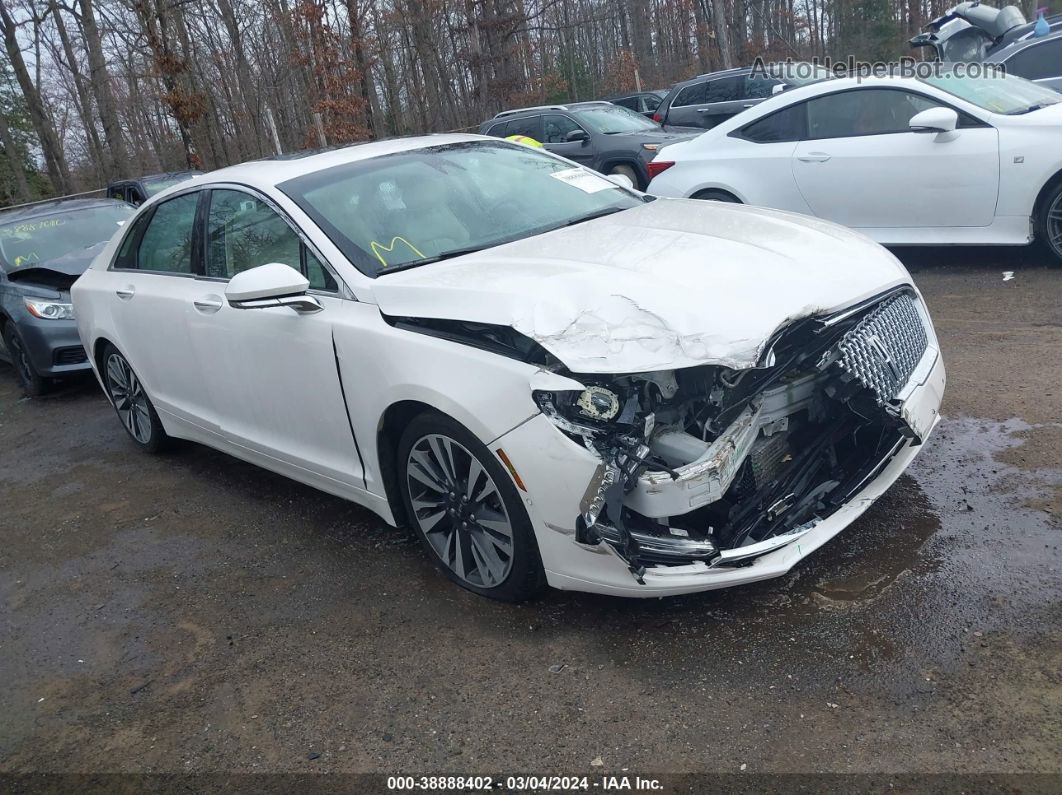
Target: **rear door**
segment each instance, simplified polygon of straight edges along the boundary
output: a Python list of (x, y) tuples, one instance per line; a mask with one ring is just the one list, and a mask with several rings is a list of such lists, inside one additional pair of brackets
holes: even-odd
[(144, 384), (157, 409), (211, 432), (217, 432), (216, 415), (189, 330), (189, 324), (195, 316), (194, 304), (200, 292), (194, 275), (201, 252), (198, 218), (203, 192), (196, 189), (162, 201), (136, 222), (123, 242), (112, 269), (111, 290), (108, 300), (118, 335), (116, 343)]

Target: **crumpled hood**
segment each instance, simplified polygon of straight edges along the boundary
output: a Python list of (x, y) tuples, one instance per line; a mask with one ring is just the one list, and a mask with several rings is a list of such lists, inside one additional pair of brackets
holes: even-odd
[(631, 373), (716, 363), (738, 369), (754, 366), (769, 336), (788, 320), (845, 307), (911, 279), (893, 256), (869, 239), (834, 224), (799, 215), (744, 206), (691, 200), (659, 199), (644, 206), (455, 259), (382, 276), (373, 282), (373, 293), (385, 315), (460, 320), (510, 326), (539, 343), (575, 373)]
[[(96, 256), (106, 244), (106, 240), (85, 248), (70, 252), (62, 256), (46, 261), (24, 265), (17, 268), (12, 268), (8, 273), (8, 278), (14, 281), (36, 281), (42, 279), (50, 282), (56, 280), (56, 275), (60, 277), (58, 281), (67, 281), (71, 283), (86, 270)], [(67, 280), (61, 277), (73, 277)]]

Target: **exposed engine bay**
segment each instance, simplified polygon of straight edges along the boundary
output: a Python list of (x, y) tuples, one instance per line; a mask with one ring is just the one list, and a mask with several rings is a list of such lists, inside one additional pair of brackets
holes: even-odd
[(794, 539), (837, 510), (878, 474), (905, 444), (922, 442), (917, 431), (905, 422), (898, 397), (928, 352), (927, 321), (913, 292), (901, 288), (834, 315), (805, 317), (787, 324), (766, 344), (757, 367), (739, 371), (709, 365), (669, 371), (611, 376), (571, 376), (586, 387), (581, 391), (535, 392), (536, 403), (561, 431), (600, 458), (601, 464), (576, 517), (576, 542), (590, 545), (609, 544), (640, 581), (646, 567), (705, 562), (709, 565), (741, 565)]

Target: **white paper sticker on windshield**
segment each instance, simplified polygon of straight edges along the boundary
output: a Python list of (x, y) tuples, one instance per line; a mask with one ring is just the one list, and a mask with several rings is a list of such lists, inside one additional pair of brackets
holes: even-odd
[(552, 177), (575, 187), (587, 193), (594, 193), (609, 188), (615, 188), (615, 184), (604, 178), (580, 168), (573, 168), (551, 173)]

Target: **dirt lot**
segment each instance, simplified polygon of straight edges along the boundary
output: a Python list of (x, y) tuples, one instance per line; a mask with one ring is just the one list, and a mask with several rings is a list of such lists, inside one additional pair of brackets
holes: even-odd
[(134, 451), (94, 382), (83, 380), (41, 401), (21, 400), (9, 371), (0, 369), (0, 771), (556, 773), (737, 771), (1062, 772), (1062, 272), (1023, 252), (901, 251), (929, 301), (950, 370), (944, 422), (910, 472), (863, 518), (783, 579), (694, 597), (640, 602), (558, 592), (523, 607), (493, 603), (458, 590), (434, 570), (418, 545), (359, 508), (193, 444), (156, 458)]

